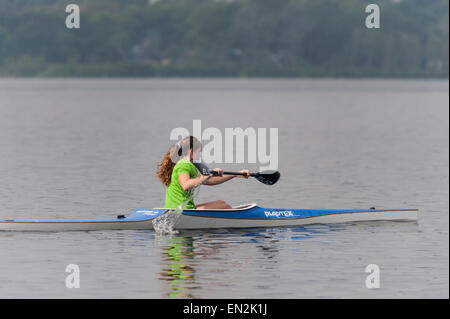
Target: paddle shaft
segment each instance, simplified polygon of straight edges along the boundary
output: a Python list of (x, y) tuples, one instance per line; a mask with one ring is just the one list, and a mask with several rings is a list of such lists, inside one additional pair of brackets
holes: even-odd
[[(259, 181), (267, 185), (272, 185), (276, 183), (279, 179), (280, 178), (280, 174), (277, 170), (276, 172), (266, 172), (250, 173), (250, 175), (248, 176), (254, 177)], [(204, 164), (202, 163), (194, 163), (194, 164), (198, 170), (199, 170), (202, 175), (207, 175), (211, 174), (214, 176), (218, 176), (219, 174), (218, 172), (210, 169)], [(223, 174), (221, 175), (231, 175), (246, 176), (246, 174), (242, 172), (233, 172), (225, 171), (221, 173)]]
[[(232, 172), (224, 171), (223, 170), (222, 175), (235, 175), (246, 176), (246, 174), (241, 172)], [(215, 176), (218, 176), (218, 173), (215, 171), (213, 170), (209, 172), (211, 173), (211, 174)], [(250, 176), (254, 176), (252, 177), (256, 176), (256, 173), (250, 173), (249, 177)]]

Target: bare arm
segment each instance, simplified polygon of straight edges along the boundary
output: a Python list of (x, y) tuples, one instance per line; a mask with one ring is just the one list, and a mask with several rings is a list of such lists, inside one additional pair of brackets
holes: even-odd
[[(186, 191), (196, 187), (201, 184), (210, 185), (217, 185), (225, 182), (235, 177), (248, 178), (251, 172), (247, 170), (240, 170), (248, 175), (246, 176), (236, 175), (214, 176), (210, 175), (208, 176), (204, 176), (200, 174), (195, 178), (190, 178), (189, 174), (183, 173), (178, 176), (179, 182), (183, 190)], [(222, 169), (214, 169), (220, 174), (222, 173)]]
[(225, 182), (237, 176), (235, 175), (226, 175), (224, 176), (213, 176), (206, 180), (205, 185), (217, 185)]
[(250, 175), (250, 171), (245, 169), (240, 171), (240, 172), (248, 174), (246, 176), (238, 175), (222, 175), (222, 170), (216, 167), (215, 172), (216, 170), (219, 174), (219, 176), (213, 176), (206, 180), (204, 184), (209, 185), (217, 185), (225, 182), (235, 177), (248, 178)]
[(184, 191), (186, 191), (196, 187), (203, 183), (204, 183), (212, 176), (206, 176), (200, 175), (195, 178), (190, 178), (189, 174), (185, 173), (181, 173), (178, 177), (180, 185)]

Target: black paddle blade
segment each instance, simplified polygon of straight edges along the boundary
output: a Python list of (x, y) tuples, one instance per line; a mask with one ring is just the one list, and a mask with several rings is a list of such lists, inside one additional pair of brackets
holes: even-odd
[(263, 171), (265, 172), (255, 173), (254, 177), (259, 181), (267, 185), (272, 185), (276, 183), (279, 179), (280, 178), (280, 174), (278, 171), (272, 172), (274, 171)]

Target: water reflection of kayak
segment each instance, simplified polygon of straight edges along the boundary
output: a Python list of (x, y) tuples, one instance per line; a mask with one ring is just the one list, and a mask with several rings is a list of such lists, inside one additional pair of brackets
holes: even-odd
[[(255, 204), (247, 204), (228, 209), (204, 210), (184, 209), (173, 228), (177, 229), (238, 228), (292, 226), (314, 224), (338, 223), (366, 221), (417, 221), (419, 213), (417, 209), (343, 209), (296, 209), (266, 208), (260, 207)], [(155, 208), (153, 209), (136, 209), (129, 217), (117, 216), (117, 218), (105, 219), (63, 220), (0, 220), (0, 231), (81, 231), (104, 230), (149, 229), (153, 229), (152, 220), (171, 211), (164, 208)]]

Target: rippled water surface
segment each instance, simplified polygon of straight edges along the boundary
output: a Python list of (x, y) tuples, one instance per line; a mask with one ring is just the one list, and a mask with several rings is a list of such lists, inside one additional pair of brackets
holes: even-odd
[[(348, 298), (448, 298), (449, 284), (449, 200), (449, 142), (448, 81), (326, 80), (160, 80), (41, 80), (1, 79), (0, 87), (0, 219), (99, 218), (131, 213), (136, 208), (149, 208), (164, 205), (164, 188), (155, 177), (155, 165), (169, 146), (169, 132), (176, 127), (192, 128), (192, 119), (201, 119), (203, 127), (279, 128), (279, 169), (283, 177), (272, 187), (250, 180), (237, 179), (215, 187), (203, 187), (196, 199), (198, 203), (222, 198), (234, 205), (251, 202), (268, 207), (325, 208), (387, 208), (410, 207), (420, 209), (419, 222), (380, 222), (258, 229), (186, 231), (166, 236), (149, 231), (107, 231), (52, 233), (26, 233), (0, 232), (0, 298)], [(367, 289), (365, 267), (376, 263), (380, 268), (380, 289)], [(66, 289), (67, 264), (77, 264), (80, 268), (80, 289)], [(236, 169), (245, 166), (257, 171), (258, 164), (223, 164), (223, 168)]]

